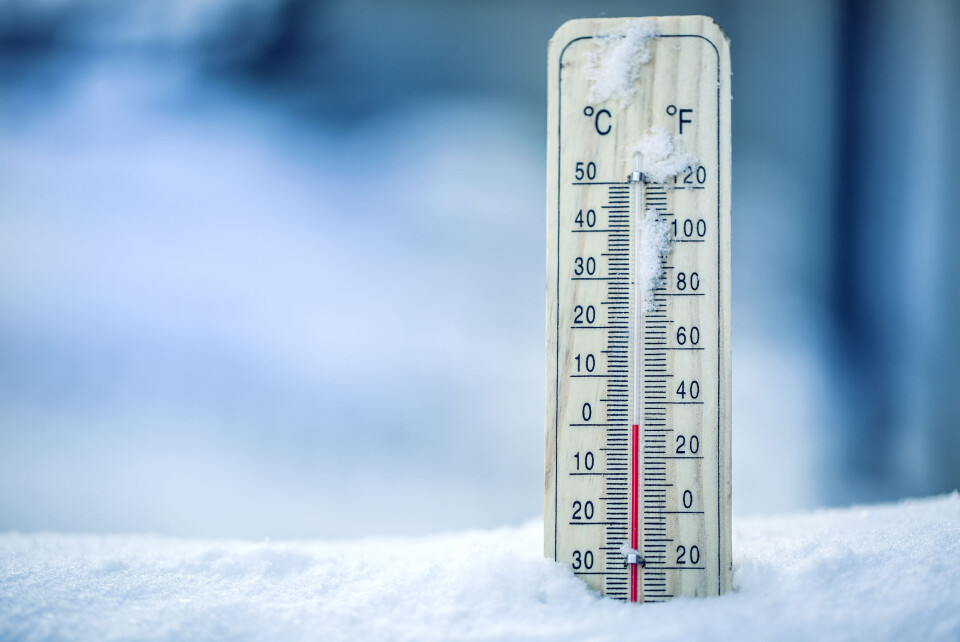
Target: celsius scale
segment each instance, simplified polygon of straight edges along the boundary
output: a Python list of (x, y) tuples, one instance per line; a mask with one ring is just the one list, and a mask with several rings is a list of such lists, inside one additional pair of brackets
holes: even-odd
[(561, 26), (549, 44), (546, 359), (545, 552), (603, 595), (628, 602), (661, 602), (675, 597), (716, 595), (731, 590), (730, 188), (731, 184), (729, 43), (717, 23), (704, 16), (573, 20)]

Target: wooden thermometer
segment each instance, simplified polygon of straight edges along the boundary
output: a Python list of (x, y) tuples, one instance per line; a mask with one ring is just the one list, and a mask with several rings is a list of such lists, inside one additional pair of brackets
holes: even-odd
[(720, 28), (707, 16), (575, 20), (562, 25), (549, 44), (545, 518), (545, 555), (566, 564), (590, 586), (609, 597), (632, 602), (659, 602), (673, 597), (716, 595), (731, 589), (730, 185), (731, 181), (729, 44)]

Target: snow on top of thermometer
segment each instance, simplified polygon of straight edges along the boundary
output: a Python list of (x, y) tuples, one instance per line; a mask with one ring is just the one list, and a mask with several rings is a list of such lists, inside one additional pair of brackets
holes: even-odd
[(641, 311), (645, 313), (654, 311), (656, 306), (654, 298), (655, 290), (664, 273), (662, 261), (670, 252), (671, 231), (670, 226), (666, 219), (660, 217), (654, 208), (648, 208), (639, 222), (639, 231), (636, 248), (637, 253), (636, 260), (637, 269), (636, 284), (638, 294), (637, 301)]
[[(671, 248), (671, 235), (669, 223), (659, 216), (654, 208), (648, 208), (639, 220), (636, 263), (637, 267), (637, 299), (641, 312), (651, 312), (655, 309), (654, 292), (663, 274), (662, 259), (669, 255)], [(681, 140), (669, 132), (659, 128), (651, 128), (630, 151), (635, 169), (643, 173), (645, 181), (653, 183), (663, 183), (685, 169), (697, 163), (697, 157), (686, 151)]]
[(584, 74), (589, 82), (591, 101), (597, 103), (616, 98), (628, 102), (635, 97), (635, 83), (639, 75), (639, 67), (650, 61), (651, 55), (648, 45), (649, 40), (659, 35), (659, 23), (651, 20), (632, 20), (627, 22), (617, 31), (593, 36), (594, 49), (586, 53)]
[(697, 158), (685, 150), (682, 140), (669, 132), (660, 128), (652, 127), (647, 135), (643, 136), (634, 148), (630, 150), (632, 157), (637, 159), (637, 169), (643, 173), (648, 182), (662, 183), (689, 167), (697, 164)]

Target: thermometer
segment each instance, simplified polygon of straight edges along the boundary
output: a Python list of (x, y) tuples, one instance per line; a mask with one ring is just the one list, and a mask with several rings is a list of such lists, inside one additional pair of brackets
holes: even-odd
[(549, 44), (545, 473), (545, 552), (605, 596), (629, 602), (660, 602), (674, 597), (716, 595), (731, 589), (730, 187), (731, 183), (729, 42), (713, 20), (702, 16), (573, 20), (561, 26)]

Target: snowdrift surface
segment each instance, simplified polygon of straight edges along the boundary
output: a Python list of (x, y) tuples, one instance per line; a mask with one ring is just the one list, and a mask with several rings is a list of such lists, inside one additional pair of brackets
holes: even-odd
[(146, 536), (0, 535), (0, 639), (297, 640), (697, 640), (720, 639), (753, 640), (960, 640), (960, 496), (954, 495), (890, 505), (737, 521), (735, 525), (735, 592), (720, 598), (676, 601), (660, 605), (631, 606), (597, 598), (562, 566), (541, 558), (541, 525), (535, 522), (516, 528), (409, 539), (248, 543), (239, 541), (185, 540)]

